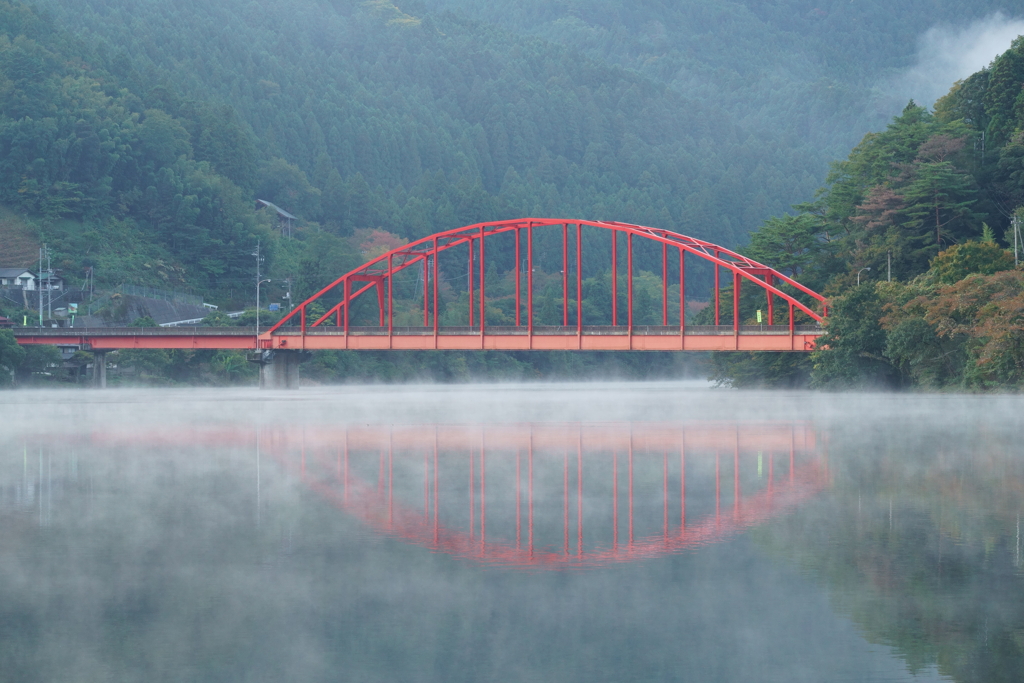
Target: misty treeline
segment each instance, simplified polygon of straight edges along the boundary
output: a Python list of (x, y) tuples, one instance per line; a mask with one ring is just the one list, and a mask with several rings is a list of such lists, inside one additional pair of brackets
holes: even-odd
[[(768, 220), (752, 237), (747, 254), (797, 275), (801, 281), (831, 297), (831, 309), (824, 335), (810, 358), (760, 355), (722, 355), (715, 362), (718, 378), (738, 386), (760, 384), (811, 385), (832, 388), (871, 386), (977, 389), (1019, 387), (1024, 379), (1024, 273), (1015, 266), (1014, 244), (1024, 257), (1024, 244), (1012, 229), (1024, 212), (1024, 39), (1020, 37), (988, 67), (959, 82), (929, 111), (912, 103), (882, 132), (867, 135), (845, 160), (835, 164), (815, 201), (795, 207), (798, 213)], [(743, 298), (742, 304), (748, 319), (759, 302)]]

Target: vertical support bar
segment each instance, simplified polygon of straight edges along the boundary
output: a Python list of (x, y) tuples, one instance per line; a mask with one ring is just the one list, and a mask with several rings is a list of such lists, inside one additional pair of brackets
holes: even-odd
[(633, 437), (631, 428), (630, 435), (628, 457), (628, 528), (629, 550), (632, 551), (634, 540), (634, 515), (633, 484), (634, 480), (633, 473)]
[(514, 230), (515, 236), (515, 322), (517, 328), (521, 325), (521, 270), (522, 266), (521, 262), (520, 237), (520, 228), (516, 227)]
[(342, 326), (342, 314), (343, 316), (340, 305), (336, 312), (336, 327), (341, 328)]
[(533, 349), (533, 329), (534, 325), (533, 306), (533, 267), (532, 230), (533, 226), (531, 221), (527, 227), (527, 232), (528, 236), (527, 243), (527, 265), (528, 269), (527, 278), (527, 308), (529, 344), (529, 348)]
[(612, 303), (611, 307), (612, 313), (612, 326), (617, 326), (617, 235), (617, 231), (613, 229), (611, 231), (612, 242), (611, 255), (611, 285)]
[(433, 488), (433, 521), (434, 543), (438, 542), (439, 529), (438, 492), (438, 482), (439, 478), (438, 469), (438, 448), (437, 427), (435, 424), (434, 431), (434, 462), (433, 473), (434, 477)]
[[(767, 294), (767, 323), (769, 326), (773, 325), (774, 315), (774, 296), (772, 292), (768, 291)], [(765, 282), (770, 286), (774, 285), (774, 276), (770, 273), (765, 276)]]
[(389, 528), (393, 528), (393, 513), (394, 509), (393, 504), (393, 441), (391, 432), (389, 429), (388, 469), (388, 524)]
[(578, 340), (578, 344), (581, 349), (582, 346), (581, 336), (582, 334), (582, 232), (582, 224), (578, 223), (576, 233), (577, 298), (576, 315)]
[[(720, 325), (720, 268), (718, 264), (714, 262), (714, 317), (716, 326)], [(714, 254), (716, 260), (719, 256), (719, 252), (715, 249)]]
[(475, 292), (473, 271), (474, 269), (474, 261), (473, 254), (474, 248), (472, 235), (468, 239), (468, 294), (467, 298), (468, 304), (468, 324), (471, 329), (474, 325), (474, 292)]
[[(521, 548), (521, 453), (519, 448), (517, 448), (516, 457), (516, 549), (518, 552)], [(516, 270), (518, 274), (518, 266)]]
[(617, 452), (613, 451), (612, 473), (613, 511), (613, 535), (612, 546), (613, 552), (617, 552), (618, 538), (618, 486), (617, 463)]
[(733, 272), (733, 319), (734, 333), (738, 335), (740, 330), (740, 307), (741, 285), (741, 275), (737, 272)]
[(582, 429), (580, 425), (578, 428), (577, 453), (577, 556), (582, 556), (583, 536), (583, 488), (582, 465)]
[(486, 466), (485, 453), (484, 432), (481, 428), (480, 453), (480, 481), (481, 485), (480, 490), (480, 544), (481, 554), (485, 552), (486, 536)]
[(668, 293), (667, 256), (667, 244), (662, 242), (662, 311), (663, 315), (662, 325), (668, 327), (668, 304), (667, 297)]
[(563, 224), (562, 246), (563, 248), (563, 266), (562, 270), (563, 280), (563, 326), (568, 327), (568, 302), (569, 298), (568, 287), (568, 224)]
[(663, 454), (663, 540), (667, 545), (668, 539), (668, 454), (666, 449)]
[(350, 313), (351, 305), (351, 281), (346, 277), (343, 284), (344, 300), (344, 323), (345, 345), (348, 349), (349, 341)]
[(384, 292), (383, 276), (380, 276), (375, 283), (375, 287), (378, 299), (378, 305), (379, 317), (378, 324), (381, 328), (385, 326), (385, 300), (386, 298)]
[(680, 350), (685, 349), (686, 308), (685, 295), (685, 250), (680, 246), (679, 253), (679, 298)]
[(733, 490), (734, 499), (733, 503), (734, 517), (738, 518), (739, 514), (740, 502), (739, 449), (739, 444), (738, 431), (737, 429), (736, 440), (734, 450), (734, 492)]
[(681, 512), (680, 510), (681, 534), (686, 529), (686, 476), (685, 445), (685, 427), (682, 434), (682, 438), (680, 446), (680, 463), (681, 467), (680, 472)]
[(393, 277), (394, 273), (393, 268), (393, 256), (389, 254), (388, 259), (388, 324), (389, 346), (391, 345), (390, 338), (393, 334), (393, 291), (394, 287), (393, 282)]
[(790, 434), (790, 442), (789, 465), (789, 478), (791, 486), (794, 482), (795, 478), (795, 439), (792, 426), (791, 425)]
[(716, 525), (718, 524), (720, 513), (720, 499), (721, 495), (720, 478), (720, 453), (716, 448), (715, 457), (715, 515)]
[(423, 264), (423, 325), (425, 329), (429, 324), (429, 300), (428, 296), (429, 280), (429, 257), (424, 255)]
[(475, 528), (475, 479), (474, 464), (475, 456), (472, 448), (470, 448), (469, 457), (469, 538), (472, 540), (474, 536)]
[(534, 553), (534, 533), (533, 535), (534, 523), (533, 492), (533, 432), (531, 423), (528, 451), (528, 535), (529, 557), (533, 561)]
[(568, 525), (569, 513), (568, 490), (568, 450), (566, 449), (564, 453), (563, 472), (563, 533), (564, 531), (563, 552), (567, 557), (569, 554), (569, 532)]
[(627, 294), (628, 298), (627, 305), (627, 321), (629, 332), (632, 335), (633, 321), (633, 251), (632, 242), (633, 235), (631, 232), (627, 234)]
[(432, 261), (433, 275), (432, 295), (433, 319), (434, 347), (437, 348), (437, 340), (439, 323), (438, 298), (438, 240), (436, 236), (433, 239), (433, 257)]
[(795, 327), (794, 308), (793, 303), (791, 300), (789, 303), (789, 333), (792, 338), (795, 333)]
[(306, 311), (306, 305), (302, 305), (300, 312), (300, 329), (302, 334), (304, 335), (306, 331), (306, 324), (307, 320)]
[(483, 348), (483, 342), (485, 331), (485, 255), (484, 232), (484, 225), (480, 226), (480, 268), (479, 272), (480, 286), (480, 297), (479, 304), (480, 306), (481, 348)]

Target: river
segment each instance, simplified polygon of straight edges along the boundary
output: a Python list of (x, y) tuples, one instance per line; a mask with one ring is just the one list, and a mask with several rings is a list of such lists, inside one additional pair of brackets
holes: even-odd
[(691, 382), (314, 388), (291, 393), (226, 390), (11, 391), (0, 396), (0, 681), (1019, 681), (1024, 670), (1024, 574), (1020, 533), (1024, 478), (1019, 397), (731, 391)]

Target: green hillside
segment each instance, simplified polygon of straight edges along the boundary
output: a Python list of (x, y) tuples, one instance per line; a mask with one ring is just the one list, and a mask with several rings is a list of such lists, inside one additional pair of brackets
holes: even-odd
[[(818, 350), (808, 358), (781, 358), (764, 355), (720, 356), (719, 378), (737, 384), (795, 384), (809, 378), (814, 385), (832, 388), (866, 386), (1004, 390), (1024, 386), (1024, 272), (1018, 264), (1024, 255), (1024, 35), (986, 68), (957, 83), (930, 111), (912, 103), (881, 132), (868, 134), (844, 161), (835, 164), (816, 201), (796, 207), (799, 214), (770, 220), (752, 238), (747, 252), (755, 258), (799, 274), (803, 282), (832, 297), (830, 316)], [(752, 318), (759, 302), (745, 296), (740, 303), (746, 317)]]

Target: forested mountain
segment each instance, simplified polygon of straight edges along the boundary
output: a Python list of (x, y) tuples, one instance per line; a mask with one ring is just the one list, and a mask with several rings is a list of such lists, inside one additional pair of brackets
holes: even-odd
[(803, 149), (809, 162), (821, 165), (845, 155), (867, 131), (880, 129), (914, 94), (890, 87), (891, 78), (916, 64), (921, 36), (934, 27), (963, 27), (972, 21), (1015, 9), (1005, 2), (985, 0), (965, 4), (954, 0), (909, 0), (900, 4), (875, 0), (727, 0), (711, 3), (698, 0), (560, 0), (523, 0), (513, 3), (496, 3), (483, 0), (422, 0), (430, 8), (447, 9), (518, 32), (572, 47), (593, 59), (628, 68), (688, 96), (728, 111), (743, 128), (783, 142), (788, 149)]
[[(977, 389), (1019, 387), (1024, 379), (1024, 271), (1016, 265), (1024, 254), (1021, 226), (1024, 210), (1024, 39), (1022, 35), (987, 68), (958, 83), (930, 111), (911, 102), (884, 131), (867, 135), (846, 160), (836, 163), (814, 202), (798, 206), (799, 214), (770, 220), (752, 237), (747, 254), (800, 275), (802, 281), (833, 297), (832, 310), (818, 350), (808, 359), (756, 355), (719, 358), (720, 378), (737, 383), (797, 383), (808, 377), (819, 386), (841, 388), (858, 385)], [(741, 300), (746, 316), (753, 316), (757, 303), (745, 297)]]
[[(530, 214), (602, 217), (668, 227), (734, 245), (763, 218), (808, 195), (823, 171), (778, 141), (752, 136), (719, 108), (626, 70), (584, 57), (572, 49), (447, 14), (433, 14), (379, 2), (189, 2), (104, 3), (74, 0), (48, 6), (59, 22), (86, 38), (96, 57), (154, 105), (182, 118), (181, 98), (223, 103), (237, 111), (258, 150), (263, 170), (248, 166), (228, 174), (235, 182), (297, 214), (340, 231), (380, 226), (408, 238), (479, 220)], [(289, 173), (285, 161), (306, 174)]]

